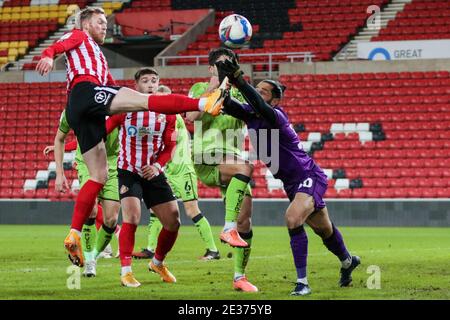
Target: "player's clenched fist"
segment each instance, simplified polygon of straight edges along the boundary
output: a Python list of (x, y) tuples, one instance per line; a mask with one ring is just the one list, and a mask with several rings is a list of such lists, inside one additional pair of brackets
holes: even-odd
[(156, 166), (151, 165), (147, 165), (142, 167), (143, 177), (148, 180), (150, 180), (155, 177), (159, 175), (160, 171)]
[(43, 76), (47, 74), (52, 70), (54, 61), (52, 58), (48, 57), (44, 57), (40, 59), (36, 67), (36, 71), (41, 75)]

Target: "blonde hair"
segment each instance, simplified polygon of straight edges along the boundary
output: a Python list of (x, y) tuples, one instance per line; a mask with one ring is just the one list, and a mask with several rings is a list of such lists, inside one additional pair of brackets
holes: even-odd
[(106, 16), (105, 11), (100, 7), (87, 7), (77, 13), (75, 21), (75, 27), (81, 29), (82, 29), (82, 24), (85, 20), (89, 20), (94, 14), (102, 14)]

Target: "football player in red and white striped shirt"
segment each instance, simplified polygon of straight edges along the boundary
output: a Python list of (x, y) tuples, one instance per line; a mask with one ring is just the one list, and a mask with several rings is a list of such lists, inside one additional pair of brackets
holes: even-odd
[[(143, 94), (125, 87), (116, 87), (113, 79), (110, 74), (107, 62), (99, 46), (103, 43), (106, 35), (107, 21), (103, 9), (98, 7), (87, 7), (78, 13), (77, 20), (77, 28), (43, 51), (41, 58), (36, 67), (39, 74), (46, 75), (52, 70), (55, 55), (64, 53), (66, 57), (68, 88), (68, 102), (66, 108), (66, 114), (69, 125), (75, 133), (91, 177), (81, 189), (76, 201), (72, 221), (71, 229), (64, 242), (65, 248), (72, 263), (81, 267), (84, 265), (80, 238), (82, 225), (90, 214), (98, 194), (107, 180), (108, 170), (104, 141), (106, 137), (105, 116), (120, 113), (149, 110), (171, 114), (189, 111), (203, 111), (216, 115), (220, 113), (224, 98), (225, 89), (218, 89), (207, 98), (199, 99), (193, 99), (180, 95), (159, 96), (147, 94)], [(60, 165), (57, 170), (64, 170)]]
[[(121, 265), (121, 284), (128, 287), (137, 287), (141, 284), (135, 279), (131, 268), (132, 256), (135, 240), (135, 233), (141, 217), (141, 204), (142, 198), (148, 208), (160, 219), (163, 227), (159, 235), (154, 257), (149, 264), (149, 270), (158, 273), (164, 282), (176, 282), (176, 278), (172, 275), (163, 262), (164, 258), (174, 245), (180, 225), (179, 211), (176, 199), (163, 172), (164, 165), (171, 159), (176, 146), (176, 133), (175, 128), (176, 116), (146, 111), (148, 112), (135, 112), (111, 116), (106, 123), (107, 133), (119, 126), (119, 134), (120, 148), (118, 162), (119, 194), (122, 208), (123, 222), (119, 239), (119, 246)], [(144, 86), (143, 82), (137, 81), (137, 86)]]

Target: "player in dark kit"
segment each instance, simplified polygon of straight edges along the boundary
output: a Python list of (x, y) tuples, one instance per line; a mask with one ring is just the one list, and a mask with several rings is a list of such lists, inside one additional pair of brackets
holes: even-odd
[[(312, 293), (306, 277), (308, 237), (302, 224), (307, 223), (322, 240), (327, 249), (337, 256), (342, 264), (339, 283), (341, 287), (348, 286), (352, 280), (351, 273), (360, 263), (360, 257), (352, 256), (347, 250), (340, 232), (330, 220), (327, 208), (323, 198), (327, 188), (327, 178), (322, 170), (307, 153), (299, 147), (299, 139), (282, 108), (278, 105), (283, 94), (285, 87), (273, 80), (264, 80), (257, 85), (256, 90), (243, 79), (243, 74), (236, 60), (225, 60), (216, 64), (222, 76), (227, 76), (230, 82), (237, 87), (249, 104), (243, 104), (227, 96), (224, 103), (224, 112), (246, 122), (253, 147), (257, 150), (258, 156), (271, 171), (275, 178), (280, 179), (291, 203), (286, 212), (285, 216), (290, 238), (290, 243), (297, 272), (297, 283), (291, 295), (306, 295)], [(259, 146), (265, 143), (269, 151), (273, 156), (275, 148), (279, 149), (279, 161), (278, 165), (273, 164), (274, 159), (264, 161), (260, 154)], [(271, 145), (271, 134), (273, 129), (278, 130), (279, 136), (278, 145)], [(256, 134), (250, 134), (253, 129)], [(264, 136), (264, 132), (269, 132)]]

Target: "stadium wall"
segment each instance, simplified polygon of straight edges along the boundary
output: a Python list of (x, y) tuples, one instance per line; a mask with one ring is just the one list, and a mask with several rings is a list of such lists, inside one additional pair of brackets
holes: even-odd
[[(358, 200), (335, 200), (326, 200), (330, 216), (333, 222), (340, 226), (378, 226), (407, 227), (450, 227), (450, 200), (407, 199), (372, 200), (368, 199)], [(0, 224), (70, 224), (73, 207), (73, 202), (27, 201), (7, 201), (0, 201)], [(284, 213), (289, 204), (287, 200), (278, 200), (256, 199), (253, 203), (253, 225), (258, 226), (285, 226)], [(201, 200), (199, 206), (212, 225), (222, 225), (224, 220), (224, 206), (221, 200)], [(184, 206), (180, 203), (182, 225), (192, 225), (184, 213)], [(148, 216), (146, 208), (142, 206), (143, 214), (140, 224), (148, 224)]]
[[(426, 71), (450, 71), (450, 59), (423, 59), (425, 60), (385, 61), (347, 61), (307, 63), (280, 63), (279, 74), (325, 74), (348, 73), (383, 72), (403, 72)], [(41, 77), (34, 71), (16, 71), (0, 72), (0, 83), (5, 82), (39, 82), (66, 81), (66, 73), (64, 70), (52, 71), (47, 77)], [(175, 66), (157, 67), (162, 79), (167, 78), (185, 78), (208, 77), (207, 69), (205, 65), (195, 66), (188, 65), (184, 66)], [(138, 67), (131, 68), (122, 68), (110, 69), (115, 79), (132, 79)], [(251, 64), (243, 64), (242, 68), (245, 73), (250, 76), (252, 68)]]

